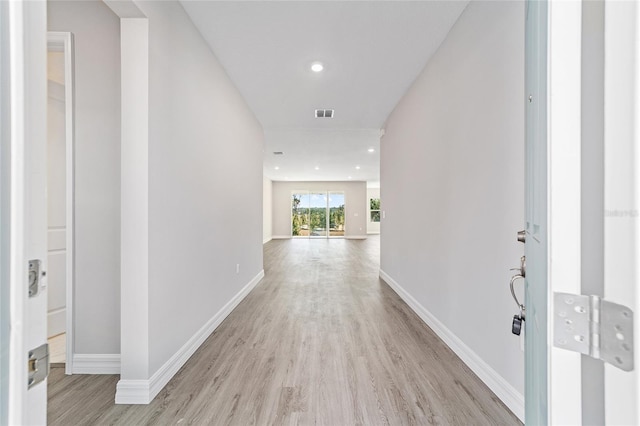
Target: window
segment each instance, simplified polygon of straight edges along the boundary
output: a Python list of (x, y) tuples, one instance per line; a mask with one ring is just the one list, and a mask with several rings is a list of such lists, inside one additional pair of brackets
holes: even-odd
[(380, 199), (378, 198), (371, 198), (370, 201), (370, 222), (380, 222)]

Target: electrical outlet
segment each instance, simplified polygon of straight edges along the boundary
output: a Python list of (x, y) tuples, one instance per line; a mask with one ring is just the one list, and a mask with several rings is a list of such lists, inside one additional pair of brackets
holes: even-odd
[(237, 264), (236, 267), (236, 273), (239, 274), (240, 268), (240, 264)]

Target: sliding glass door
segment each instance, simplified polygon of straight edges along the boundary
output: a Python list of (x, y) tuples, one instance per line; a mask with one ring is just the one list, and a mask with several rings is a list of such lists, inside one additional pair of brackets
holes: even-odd
[(310, 215), (309, 193), (299, 192), (292, 194), (292, 236), (297, 237), (309, 237), (310, 233), (309, 231)]
[(314, 191), (296, 191), (292, 193), (292, 209), (291, 211), (292, 237), (315, 238), (344, 237), (345, 231), (345, 199), (344, 192)]
[(314, 193), (310, 193), (310, 237), (321, 237), (327, 238), (327, 192), (316, 192)]

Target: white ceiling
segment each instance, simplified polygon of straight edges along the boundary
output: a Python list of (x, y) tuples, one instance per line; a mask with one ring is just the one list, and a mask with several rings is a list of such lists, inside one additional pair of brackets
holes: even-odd
[[(345, 180), (350, 175), (354, 180), (379, 181), (379, 130), (392, 110), (440, 44), (469, 1), (186, 1), (181, 3), (256, 115), (265, 130), (265, 175), (274, 180)], [(335, 119), (315, 119), (315, 108), (335, 108)], [(325, 69), (320, 73), (311, 72), (310, 67), (314, 61), (323, 62)], [(272, 151), (284, 151), (284, 157), (274, 158)], [(377, 149), (373, 155), (366, 151), (370, 147)], [(360, 171), (355, 170), (356, 165), (362, 166)]]

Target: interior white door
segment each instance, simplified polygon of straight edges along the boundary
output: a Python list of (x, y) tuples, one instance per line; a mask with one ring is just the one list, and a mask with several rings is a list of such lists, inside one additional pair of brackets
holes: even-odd
[(539, 425), (548, 423), (548, 391), (547, 314), (548, 295), (547, 246), (547, 81), (547, 1), (527, 1), (526, 12), (525, 39), (525, 78), (526, 126), (525, 149), (525, 256), (526, 260), (525, 293), (526, 318), (525, 323), (525, 423)]
[[(46, 139), (46, 111), (47, 99), (46, 76), (46, 2), (34, 2), (26, 0), (16, 0), (3, 5), (8, 18), (8, 46), (3, 51), (2, 63), (8, 63), (10, 92), (9, 115), (10, 130), (8, 138), (10, 154), (9, 164), (10, 174), (9, 199), (7, 205), (10, 212), (10, 235), (9, 284), (10, 295), (9, 378), (8, 418), (9, 424), (46, 424), (47, 380), (29, 387), (28, 365), (41, 369), (46, 368), (45, 363), (29, 363), (29, 352), (46, 343), (46, 322), (47, 302), (46, 277), (42, 272), (47, 271)], [(29, 278), (28, 269), (30, 260), (41, 260), (40, 290), (34, 297), (29, 296)]]
[(11, 332), (10, 321), (10, 278), (9, 274), (10, 260), (9, 240), (11, 232), (9, 220), (10, 216), (10, 174), (9, 170), (10, 146), (10, 134), (9, 130), (10, 118), (10, 102), (9, 55), (8, 43), (9, 39), (8, 12), (8, 2), (0, 2), (0, 424), (8, 424), (9, 390), (9, 376), (10, 336)]
[(640, 275), (640, 116), (640, 7), (637, 2), (605, 1), (605, 118), (605, 191), (604, 202), (605, 206), (604, 295), (606, 300), (627, 306), (634, 314), (634, 335), (620, 334), (618, 343), (624, 350), (635, 349), (634, 366), (633, 371), (625, 371), (605, 363), (605, 420), (608, 425), (640, 425), (640, 352), (638, 347), (640, 343), (640, 290), (638, 286)]
[(526, 234), (525, 251), (526, 261), (525, 292), (526, 319), (525, 324), (525, 422), (529, 424), (576, 424), (581, 422), (581, 363), (580, 354), (553, 347), (551, 329), (554, 323), (552, 293), (557, 292), (580, 293), (581, 251), (581, 22), (582, 15), (581, 2), (552, 2), (532, 0), (527, 3), (525, 34), (526, 135), (525, 164), (525, 224)]

